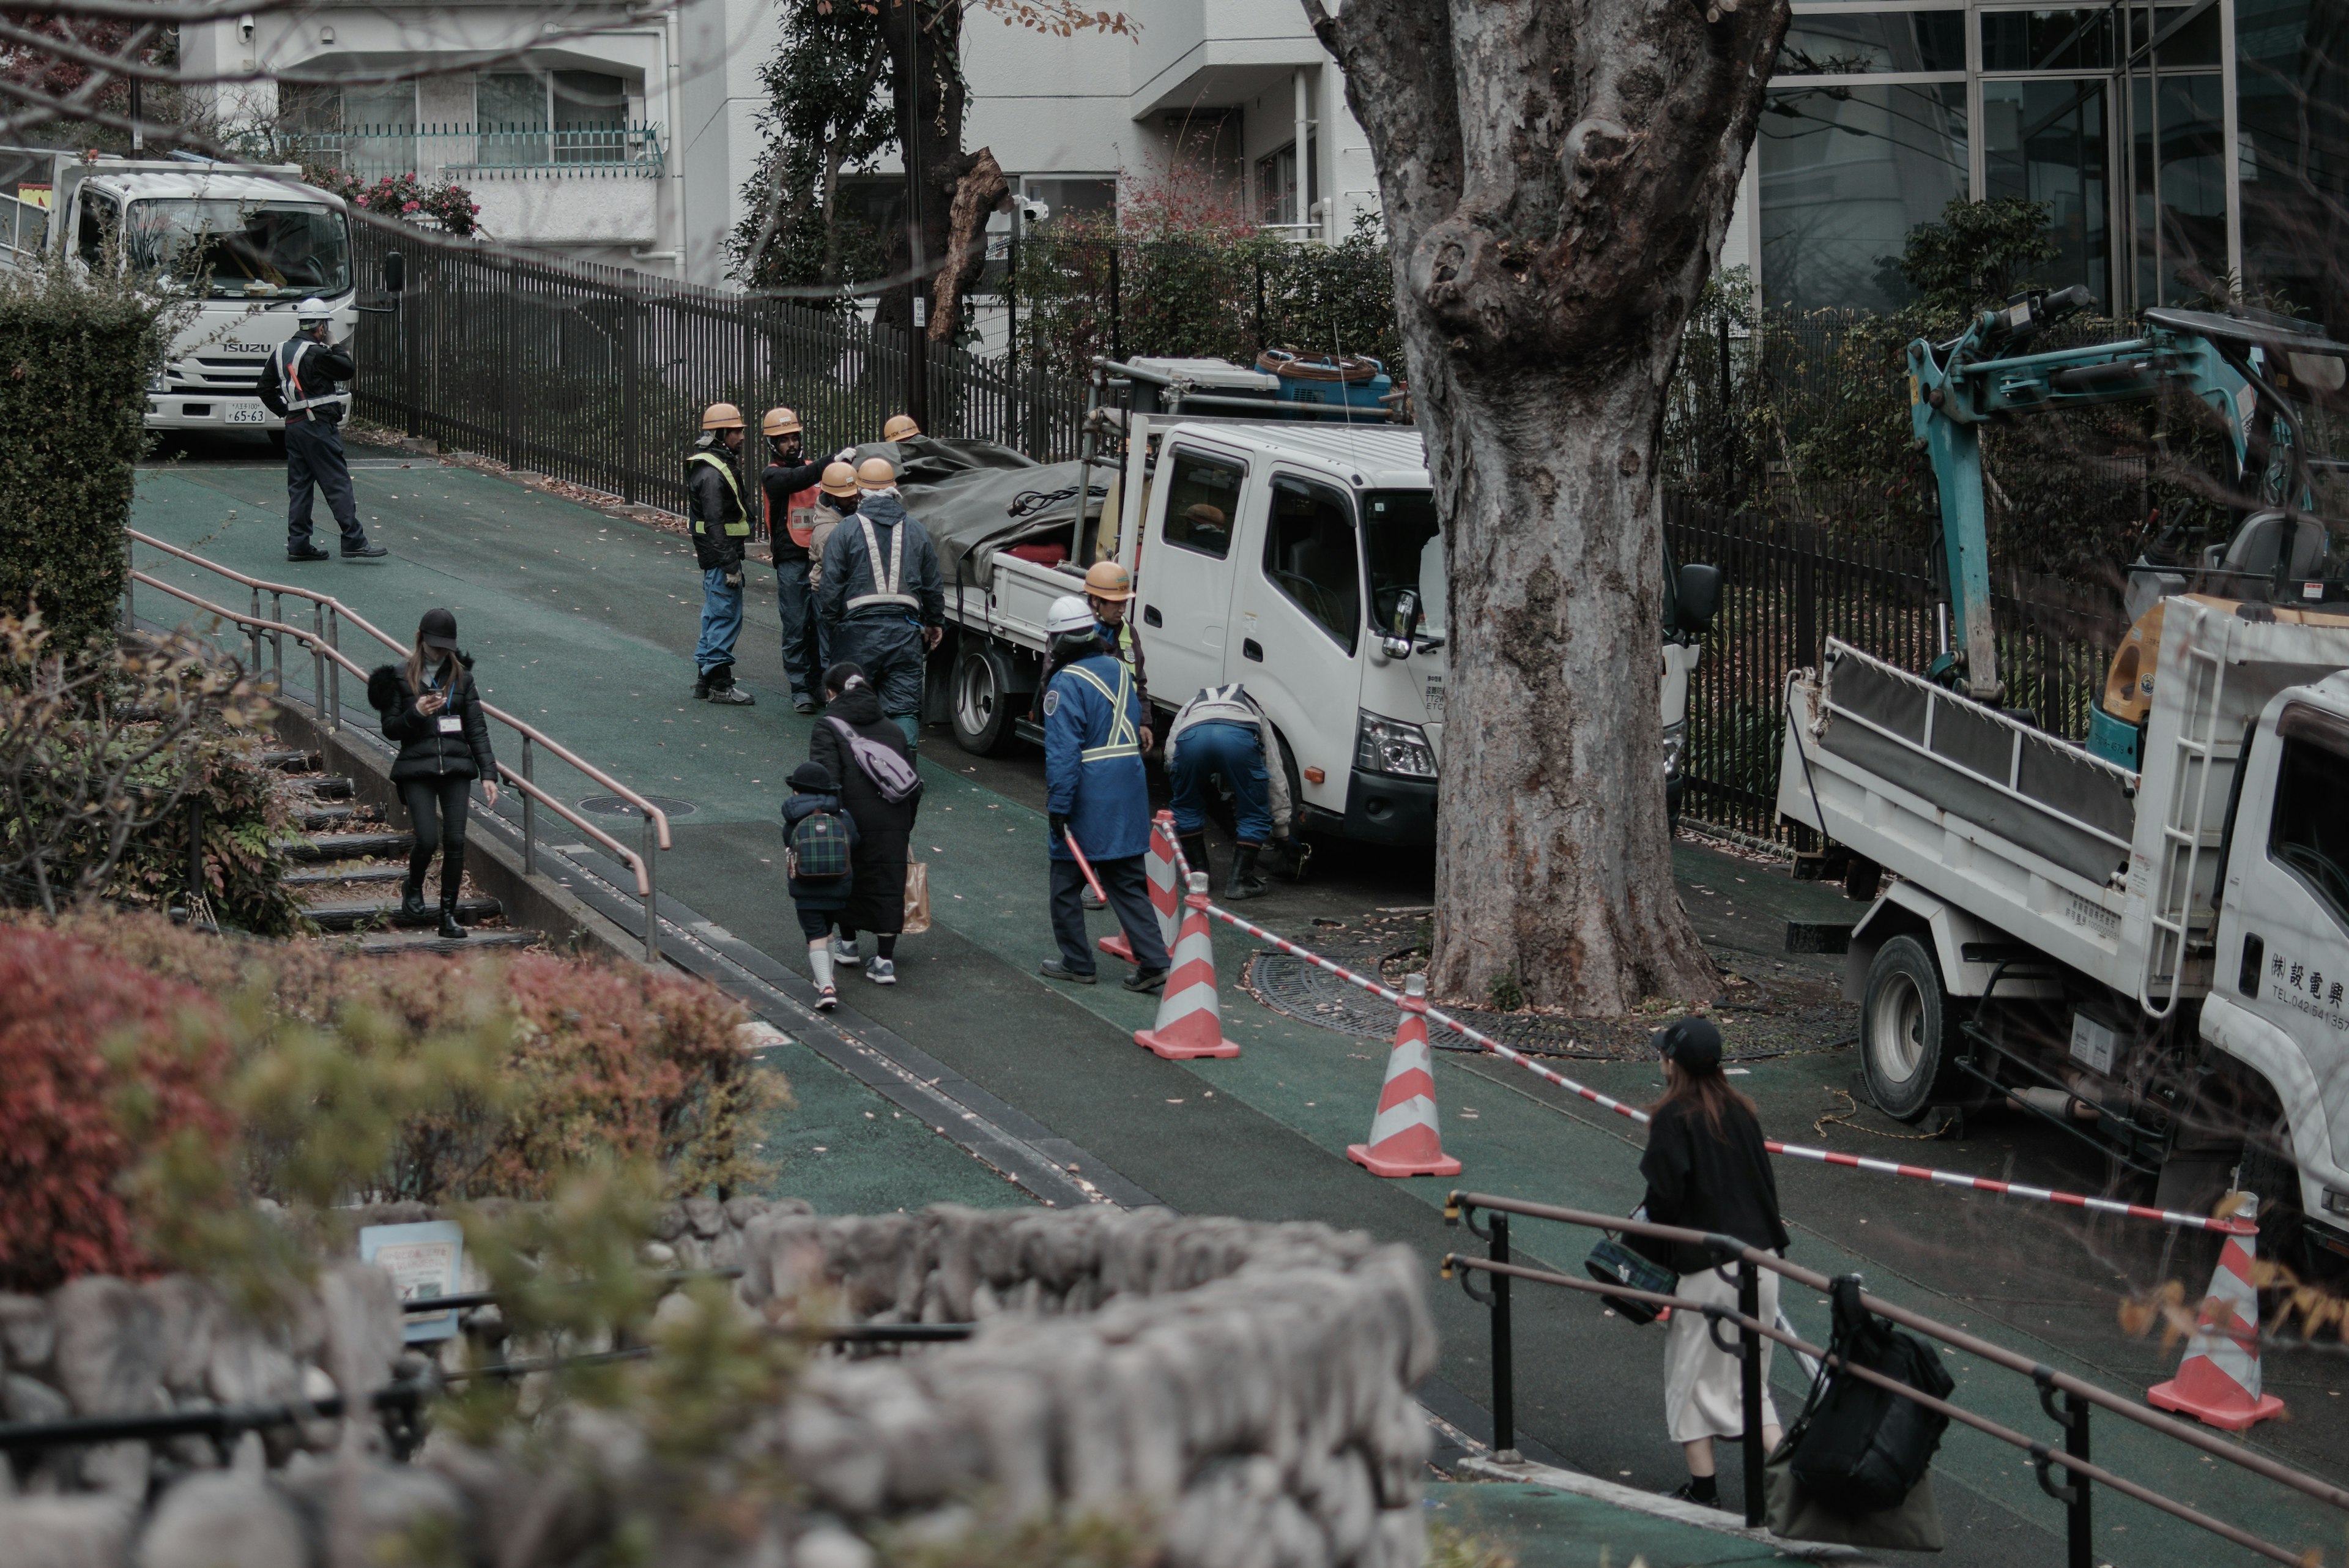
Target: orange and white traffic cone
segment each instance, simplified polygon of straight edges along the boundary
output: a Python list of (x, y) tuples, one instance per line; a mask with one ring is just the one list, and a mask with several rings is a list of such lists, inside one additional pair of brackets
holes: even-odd
[(1195, 872), (1189, 881), (1190, 893), (1154, 1028), (1135, 1033), (1135, 1043), (1165, 1060), (1234, 1057), (1240, 1047), (1222, 1035), (1207, 908), (1207, 877)]
[(1405, 996), (1379, 1104), (1367, 1144), (1348, 1146), (1347, 1158), (1380, 1177), (1449, 1176), (1460, 1173), (1462, 1165), (1441, 1149), (1430, 1045), (1425, 1019), (1425, 976), (1414, 973), (1405, 979)]
[[(1158, 922), (1162, 942), (1171, 955), (1178, 940), (1181, 909), (1174, 857), (1174, 828), (1171, 812), (1161, 812), (1154, 821), (1145, 862), (1148, 897)], [(1121, 931), (1097, 939), (1098, 950), (1130, 963), (1136, 961), (1129, 941)]]
[[(2240, 1431), (2283, 1411), (2282, 1399), (2262, 1394), (2259, 1344), (2259, 1304), (2252, 1272), (2257, 1231), (2248, 1235), (2228, 1234), (2209, 1292), (2197, 1312), (2195, 1325), (2176, 1378), (2149, 1388), (2147, 1398), (2155, 1407), (2188, 1415), (2222, 1430)], [(2241, 1193), (2235, 1218), (2254, 1220), (2259, 1206), (2256, 1194)]]

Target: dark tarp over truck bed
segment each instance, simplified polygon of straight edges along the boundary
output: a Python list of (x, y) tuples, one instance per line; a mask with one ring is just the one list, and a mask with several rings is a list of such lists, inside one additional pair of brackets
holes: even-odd
[[(898, 465), (900, 488), (906, 511), (923, 524), (934, 541), (947, 582), (984, 583), (990, 567), (991, 550), (1030, 538), (1067, 539), (1075, 515), (1077, 487), (1086, 466), (1074, 461), (1042, 465), (1011, 449), (984, 441), (917, 437), (904, 442), (870, 442), (856, 449), (855, 462), (880, 455)], [(1106, 471), (1096, 470), (1087, 509), (1088, 517), (1099, 516), (1106, 486)]]

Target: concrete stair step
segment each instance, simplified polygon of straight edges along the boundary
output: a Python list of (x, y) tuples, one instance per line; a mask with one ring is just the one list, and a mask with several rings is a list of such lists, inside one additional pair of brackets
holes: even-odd
[(299, 815), (298, 821), (304, 831), (312, 833), (330, 832), (347, 827), (360, 814), (361, 808), (355, 805), (322, 805), (305, 809)]
[(289, 857), (297, 863), (311, 864), (406, 855), (412, 846), (412, 835), (408, 831), (324, 834), (290, 841), (284, 846)]
[(421, 952), (457, 953), (492, 949), (526, 948), (539, 944), (543, 940), (541, 932), (499, 929), (473, 930), (465, 940), (443, 940), (427, 931), (371, 933), (358, 940), (358, 951), (371, 955)]
[(344, 801), (352, 799), (355, 794), (355, 781), (347, 776), (321, 776), (314, 778), (305, 776), (295, 781), (312, 798), (320, 801)]
[(404, 862), (380, 865), (334, 867), (315, 870), (290, 872), (281, 879), (286, 887), (325, 888), (341, 885), (399, 881), (407, 873)]
[[(402, 927), (428, 927), (438, 923), (438, 894), (427, 893), (428, 915), (419, 921), (405, 920), (398, 914), (398, 900), (310, 906), (305, 912), (323, 930), (344, 931), (376, 926)], [(468, 925), (502, 918), (502, 905), (492, 898), (460, 898), (458, 909), (460, 921)]]
[(318, 767), (321, 762), (320, 754), (314, 751), (293, 749), (268, 749), (263, 753), (262, 764), (266, 768), (289, 772), (305, 772)]

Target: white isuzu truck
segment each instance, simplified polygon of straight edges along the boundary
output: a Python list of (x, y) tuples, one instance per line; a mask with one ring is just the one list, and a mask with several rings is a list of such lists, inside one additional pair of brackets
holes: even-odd
[[(1154, 706), (1170, 711), (1206, 686), (1242, 680), (1278, 730), (1302, 826), (1378, 843), (1432, 844), (1446, 701), (1444, 553), (1420, 434), (1375, 410), (1366, 418), (1300, 411), (1269, 396), (1272, 376), (1216, 361), (1150, 361), (1106, 367), (1130, 394), (1131, 408), (1095, 407), (1084, 459), (1039, 467), (999, 448), (973, 453), (988, 464), (939, 476), (916, 454), (905, 482), (905, 504), (938, 537), (952, 635), (936, 658), (933, 717), (948, 719), (966, 750), (990, 753), (1019, 733), (1041, 670), (1046, 609), (1056, 597), (1080, 592), (1089, 566), (1115, 559), (1134, 573), (1133, 606)], [(1657, 780), (1676, 798), (1690, 682), (1718, 596), (1719, 574), (1708, 566), (1669, 570), (1659, 673), (1667, 742)]]
[(2349, 379), (2349, 348), (2291, 325), (2154, 310), (2144, 338), (2031, 357), (1968, 351), (2001, 347), (1994, 337), (1910, 350), (1920, 439), (1947, 443), (1951, 412), (2042, 411), (2052, 400), (2108, 400), (2154, 389), (2200, 396), (2251, 437), (2239, 452), (2248, 505), (2230, 539), (2186, 564), (2141, 561), (2131, 568), (2130, 628), (2097, 698), (2095, 739), (2078, 746), (2001, 704), (1984, 593), (1970, 597), (1963, 553), (1981, 548), (1978, 471), (1935, 450), (1956, 626), (1935, 680), (1903, 670), (1838, 640), (1790, 679), (1776, 808), (1784, 820), (1819, 834), (1854, 891), (1893, 878), (1847, 937), (1846, 993), (1858, 1003), (1864, 1077), (1878, 1106), (1901, 1118), (1996, 1101), (2037, 1113), (2103, 1150), (2115, 1171), (2151, 1178), (2165, 1207), (2199, 1208), (2232, 1181), (2263, 1197), (2261, 1252), (2333, 1269), (2349, 1254), (2349, 602), (2317, 505), (2342, 471), (2311, 451)]
[(294, 308), (316, 296), (332, 307), (336, 341), (346, 341), (355, 328), (357, 312), (349, 220), (342, 199), (303, 183), (299, 166), (274, 166), (258, 172), (201, 160), (117, 158), (42, 150), (0, 149), (0, 265), (25, 266), (61, 255), (75, 267), (121, 266), (185, 292), (191, 310), (172, 343), (167, 366), (150, 386), (146, 425), (154, 429), (283, 431), (283, 421), (264, 407), (254, 390), (268, 357), (295, 328)]

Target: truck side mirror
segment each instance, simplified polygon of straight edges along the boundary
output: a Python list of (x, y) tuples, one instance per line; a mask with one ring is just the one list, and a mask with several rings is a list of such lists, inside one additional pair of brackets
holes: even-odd
[(1719, 567), (1704, 564), (1692, 564), (1680, 566), (1676, 581), (1677, 628), (1695, 636), (1707, 632), (1718, 611), (1723, 580)]
[(1407, 639), (1413, 635), (1422, 618), (1417, 591), (1405, 587), (1398, 596), (1393, 620), (1393, 632), (1399, 637)]
[(405, 257), (398, 250), (386, 253), (382, 262), (382, 282), (385, 292), (396, 295), (403, 293), (405, 283)]

